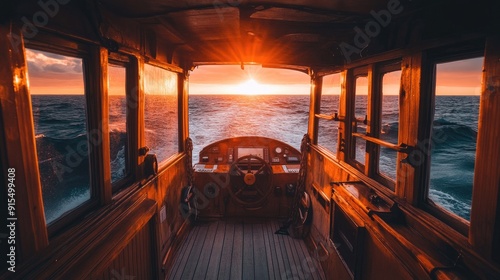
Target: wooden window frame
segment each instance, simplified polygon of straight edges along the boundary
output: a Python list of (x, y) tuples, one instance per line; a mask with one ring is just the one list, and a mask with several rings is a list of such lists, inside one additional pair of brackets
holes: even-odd
[[(321, 89), (318, 93), (317, 106), (317, 110), (315, 110), (314, 118), (317, 129), (312, 142), (313, 143), (323, 148), (323, 150), (331, 152), (333, 157), (336, 158), (339, 150), (339, 138), (340, 140), (339, 134), (337, 137), (334, 151), (332, 151), (326, 147), (318, 143), (320, 131), (319, 120), (322, 119), (336, 122), (340, 121), (339, 117), (340, 113), (340, 92), (339, 95), (339, 99), (337, 109), (337, 113), (330, 112), (333, 114), (331, 115), (326, 114), (321, 111), (321, 106), (323, 95), (324, 81), (325, 77), (333, 75), (339, 75), (340, 79), (339, 86), (340, 90), (342, 87), (342, 72), (338, 71), (336, 72), (328, 73), (320, 77), (322, 79), (318, 79), (321, 83)], [(331, 126), (336, 125), (332, 123)], [(337, 125), (338, 130), (338, 122)]]
[[(422, 208), (466, 237), (469, 233), (470, 221), (472, 221), (472, 214), (471, 216), (471, 220), (469, 221), (460, 217), (454, 213), (448, 211), (438, 204), (433, 202), (429, 197), (430, 181), (430, 175), (431, 163), (430, 156), (432, 152), (430, 145), (427, 145), (425, 153), (426, 157), (425, 164), (425, 184), (418, 186), (423, 190), (422, 201)], [(430, 51), (427, 63), (429, 64), (428, 79), (432, 80), (432, 90), (427, 98), (431, 100), (432, 107), (434, 108), (436, 93), (435, 95), (436, 81), (436, 65), (442, 63), (449, 63), (469, 59), (478, 58), (484, 55), (484, 49), (474, 50), (466, 50), (456, 53), (452, 53), (450, 54), (440, 49), (434, 51)], [(426, 131), (426, 139), (431, 139), (432, 143), (432, 121), (434, 118), (434, 111), (426, 113), (423, 109), (420, 113), (427, 118), (430, 127), (425, 127)], [(473, 186), (472, 193), (475, 191)]]
[[(101, 120), (108, 119), (107, 105), (105, 101), (107, 93), (107, 70), (108, 54), (107, 50), (101, 47), (88, 44), (71, 39), (51, 35), (41, 32), (36, 38), (25, 44), (26, 48), (82, 59), (84, 86), (86, 105), (86, 112), (87, 132), (89, 136), (96, 130), (102, 140), (96, 145), (89, 143), (90, 188), (90, 199), (82, 204), (66, 212), (60, 217), (46, 226), (49, 238), (52, 238), (73, 222), (93, 209), (111, 202), (111, 187), (106, 182), (110, 182), (109, 149), (109, 139), (107, 123)], [(42, 189), (40, 181), (37, 188)], [(44, 212), (43, 208), (39, 210)]]
[[(367, 176), (368, 176), (368, 167), (367, 163), (369, 159), (366, 152), (368, 147), (365, 147), (365, 162), (361, 163), (355, 159), (356, 143), (356, 138), (353, 134), (353, 130), (356, 120), (355, 112), (356, 84), (356, 79), (359, 77), (366, 77), (367, 81), (368, 91), (366, 109), (366, 116), (369, 116), (369, 109), (371, 105), (371, 72), (369, 66), (363, 66), (348, 70), (346, 90), (347, 92), (346, 100), (347, 106), (345, 122), (346, 134), (346, 156), (347, 154), (346, 162), (354, 167)], [(367, 134), (369, 131), (369, 125), (367, 125)], [(368, 144), (367, 140), (366, 144)]]
[[(127, 172), (126, 176), (111, 184), (112, 192), (113, 196), (125, 189), (131, 186), (138, 176), (137, 160), (139, 147), (138, 142), (139, 140), (137, 136), (139, 133), (137, 124), (138, 122), (138, 107), (139, 101), (137, 72), (138, 74), (137, 63), (137, 59), (133, 56), (123, 54), (113, 53), (109, 55), (108, 67), (113, 65), (125, 68), (125, 82), (126, 114), (126, 130), (127, 136), (126, 159), (126, 168)], [(108, 102), (108, 111), (109, 109), (109, 100)], [(109, 129), (107, 133), (109, 134)]]
[[(348, 106), (346, 122), (347, 138), (347, 155), (346, 162), (354, 167), (368, 177), (373, 179), (390, 191), (394, 193), (396, 188), (396, 182), (379, 171), (380, 146), (393, 146), (394, 149), (398, 149), (397, 145), (390, 145), (379, 139), (380, 123), (381, 125), (382, 102), (380, 99), (382, 95), (382, 84), (383, 74), (401, 70), (401, 59), (396, 59), (368, 65), (349, 70), (347, 92), (347, 102)], [(356, 86), (356, 78), (366, 76), (368, 80), (367, 113), (367, 129), (366, 134), (362, 137), (353, 132), (354, 121)], [(366, 140), (366, 147), (365, 162), (361, 163), (355, 159), (356, 141), (357, 137)]]
[[(149, 60), (145, 61), (142, 61), (140, 73), (142, 73), (141, 77), (145, 76), (145, 65), (147, 65), (158, 68), (176, 75), (177, 85), (177, 124), (178, 122), (177, 131), (177, 152), (158, 162), (158, 172), (164, 170), (179, 158), (184, 149), (184, 134), (187, 134), (184, 130), (185, 124), (184, 125), (183, 114), (188, 110), (186, 101), (184, 99), (184, 87), (182, 69), (174, 66), (165, 64), (155, 60)], [(142, 124), (142, 134), (141, 147), (146, 147), (145, 130), (146, 126), (145, 107), (145, 100), (146, 94), (144, 90), (144, 85), (143, 85), (139, 99), (141, 104), (141, 108), (139, 111), (140, 121)], [(145, 77), (140, 82), (143, 84)], [(184, 108), (184, 104), (186, 104), (186, 108)]]
[[(376, 64), (373, 70), (372, 91), (372, 107), (370, 108), (371, 112), (369, 117), (371, 129), (370, 136), (382, 141), (380, 138), (380, 131), (382, 123), (383, 85), (383, 79), (384, 75), (392, 72), (401, 71), (401, 59), (387, 62)], [(380, 172), (380, 150), (382, 145), (370, 142), (369, 146), (373, 148), (367, 152), (372, 154), (370, 157), (370, 164), (373, 168), (368, 169), (373, 173), (369, 173), (369, 176), (372, 177), (393, 192), (395, 192), (396, 184), (395, 180)], [(398, 103), (398, 116), (400, 111), (399, 101)], [(397, 165), (396, 167), (396, 178), (397, 176)], [(395, 145), (399, 144), (399, 134), (398, 137), (398, 143)], [(400, 123), (399, 116), (398, 118), (398, 123)], [(398, 96), (399, 98), (400, 93), (399, 91)], [(397, 164), (397, 157), (396, 162)]]

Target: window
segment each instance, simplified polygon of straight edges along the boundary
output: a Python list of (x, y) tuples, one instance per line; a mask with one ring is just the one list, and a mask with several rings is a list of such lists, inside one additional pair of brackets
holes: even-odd
[[(381, 118), (379, 139), (392, 144), (398, 145), (399, 115), (399, 94), (401, 71), (395, 71), (391, 72), (385, 73), (382, 76), (382, 102), (380, 120)], [(380, 174), (389, 178), (394, 181), (396, 180), (397, 152), (395, 150), (381, 146), (379, 146), (380, 150), (379, 157), (379, 162), (378, 166)]]
[(479, 96), (481, 83), (483, 57), (436, 64), (435, 109), (431, 140), (431, 156), (430, 179), (428, 198), (442, 208), (466, 220), (470, 220), (470, 216), (476, 146), (476, 140), (478, 128)]
[(158, 67), (146, 64), (144, 68), (145, 79), (144, 80), (145, 104), (145, 138), (146, 144), (150, 149), (150, 153), (156, 154), (159, 163), (165, 160), (179, 151), (178, 106), (178, 85), (177, 74)]
[[(341, 89), (341, 84), (340, 79), (341, 75), (339, 73), (335, 74), (327, 75), (323, 77), (323, 84), (320, 106), (320, 114), (333, 116), (338, 113), (339, 103), (339, 97)], [(319, 117), (318, 132), (318, 144), (326, 148), (335, 153), (337, 148), (338, 134), (338, 123), (331, 120), (327, 120)]]
[(111, 177), (112, 185), (128, 176), (128, 143), (127, 120), (127, 109), (126, 86), (126, 68), (122, 66), (114, 64), (110, 64), (108, 67), (108, 83), (109, 125), (110, 153)]
[(86, 119), (86, 105), (83, 69), (83, 59), (75, 57), (35, 50), (27, 48), (26, 53), (28, 64), (31, 97), (35, 131), (37, 152), (46, 223), (50, 224), (68, 212), (82, 205), (91, 198), (91, 190), (89, 162), (89, 142), (93, 144), (93, 138), (89, 137)]
[[(397, 160), (398, 140), (399, 112), (399, 93), (401, 72), (399, 59), (378, 65), (373, 65), (353, 70), (354, 77), (351, 95), (354, 103), (349, 114), (354, 117), (352, 121), (352, 141), (350, 145), (352, 165), (369, 177), (377, 181), (384, 186), (393, 191), (395, 190)], [(374, 83), (369, 85), (369, 81)]]
[[(355, 122), (356, 124), (353, 132), (362, 134), (366, 134), (366, 125), (364, 121), (367, 115), (368, 97), (368, 78), (365, 76), (359, 76), (355, 78), (355, 112), (354, 110)], [(355, 137), (355, 160), (363, 165), (365, 164), (366, 144), (366, 140), (359, 137)]]
[[(226, 138), (253, 135), (272, 138), (285, 142), (299, 149), (302, 137), (307, 132), (311, 83), (310, 75), (297, 71), (273, 68), (266, 68), (259, 65), (245, 65), (244, 70), (241, 69), (241, 65), (203, 65), (196, 68), (189, 77), (189, 118), (190, 136), (193, 140), (193, 160), (197, 162), (199, 154), (202, 148), (210, 143)], [(221, 85), (220, 80), (227, 81)]]

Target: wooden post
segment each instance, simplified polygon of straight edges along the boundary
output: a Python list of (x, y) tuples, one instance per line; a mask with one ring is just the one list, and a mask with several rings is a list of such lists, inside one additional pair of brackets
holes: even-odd
[[(87, 113), (87, 117), (90, 129), (97, 129), (101, 140), (100, 143), (96, 141), (89, 143), (89, 156), (91, 163), (92, 171), (91, 176), (93, 189), (92, 191), (98, 195), (100, 204), (105, 205), (111, 202), (112, 196), (111, 181), (110, 158), (110, 142), (108, 130), (109, 122), (108, 98), (107, 94), (108, 86), (108, 75), (107, 71), (108, 63), (108, 50), (102, 47), (92, 49), (85, 68), (85, 76), (87, 84), (86, 89)], [(89, 135), (93, 135), (95, 131), (90, 131)]]
[[(40, 178), (39, 172), (30, 95), (28, 87), (27, 66), (24, 50), (24, 43), (22, 39), (22, 34), (19, 28), (7, 23), (0, 25), (0, 54), (2, 61), (0, 65), (0, 104), (2, 116), (4, 123), (0, 126), (5, 137), (5, 150), (7, 168), (15, 168), (15, 196), (16, 202), (15, 206), (16, 228), (17, 232), (16, 241), (17, 258), (18, 263), (48, 246), (48, 235), (45, 221)], [(3, 188), (7, 189), (7, 184), (2, 183)], [(7, 172), (7, 170), (1, 170), (0, 172)], [(2, 201), (1, 205), (6, 205)]]
[(189, 115), (188, 117), (189, 109), (189, 102), (188, 92), (189, 74), (189, 70), (185, 69), (182, 73), (177, 74), (178, 76), (179, 110), (179, 120), (182, 120), (179, 123), (179, 143), (182, 151), (186, 151), (185, 142), (189, 135)]
[(351, 71), (349, 70), (345, 70), (340, 73), (340, 78), (341, 90), (339, 98), (339, 102), (338, 113), (339, 118), (345, 120), (339, 122), (338, 136), (337, 153), (337, 158), (341, 161), (346, 161), (347, 158), (346, 143), (350, 137), (348, 136), (350, 132), (350, 127), (349, 123), (351, 118), (347, 115), (348, 109), (347, 111), (348, 101), (348, 87), (352, 87), (351, 85), (351, 81), (348, 81), (350, 74), (348, 75)]
[[(434, 86), (433, 79), (429, 79), (431, 72), (429, 67), (425, 68), (424, 57), (424, 53), (416, 53), (403, 58), (402, 63), (400, 102), (400, 123), (405, 125), (399, 128), (398, 142), (417, 148), (420, 140), (430, 139), (431, 132), (425, 124), (432, 122), (432, 112), (428, 112), (425, 116), (421, 115), (420, 106), (426, 106), (423, 108), (432, 108), (433, 99), (432, 98), (433, 93), (432, 89)], [(396, 192), (398, 196), (403, 197), (413, 204), (417, 204), (424, 200), (426, 193), (427, 155), (430, 151), (417, 149), (408, 155), (403, 153), (398, 153), (397, 162)], [(419, 127), (420, 123), (424, 127)], [(430, 102), (426, 99), (431, 98)]]
[(475, 167), (470, 229), (469, 234), (469, 241), (480, 254), (496, 261), (500, 263), (500, 165), (500, 147), (499, 143), (500, 135), (500, 36), (488, 38), (486, 44), (484, 66), (480, 104), (480, 109), (478, 125), (478, 130)]
[(318, 75), (314, 72), (311, 76), (311, 87), (309, 117), (308, 133), (311, 139), (312, 139), (312, 143), (317, 144), (318, 132), (318, 127), (319, 121), (315, 114), (320, 114), (320, 103), (321, 99), (322, 87), (323, 77)]
[(140, 86), (139, 67), (137, 58), (134, 56), (130, 56), (130, 60), (127, 66), (126, 75), (127, 102), (129, 111), (127, 115), (128, 142), (131, 148), (130, 153), (130, 165), (131, 169), (130, 171), (133, 178), (139, 178), (140, 174), (138, 166), (138, 156), (140, 145), (139, 146), (140, 137), (138, 120), (139, 120), (138, 114), (140, 104), (139, 93)]
[[(138, 140), (139, 148), (146, 147), (145, 132), (145, 104), (144, 81), (145, 81), (144, 74), (144, 58), (137, 58), (137, 64), (134, 66), (137, 70), (137, 74), (138, 80), (136, 81), (138, 86), (137, 91), (137, 116)], [(137, 172), (138, 178), (143, 178), (144, 171), (143, 167), (144, 159), (145, 157), (138, 154), (137, 161)]]
[[(366, 107), (367, 123), (366, 134), (370, 136), (379, 137), (378, 132), (380, 131), (379, 124), (380, 120), (375, 120), (375, 117), (379, 118), (379, 116), (381, 106), (380, 95), (379, 79), (377, 70), (374, 64), (370, 64), (368, 67), (368, 73), (367, 78), (368, 82), (367, 109)], [(370, 141), (366, 141), (366, 149), (367, 151), (365, 161), (365, 169), (364, 173), (368, 176), (372, 178), (374, 177), (378, 168), (373, 168), (378, 166), (378, 146)]]

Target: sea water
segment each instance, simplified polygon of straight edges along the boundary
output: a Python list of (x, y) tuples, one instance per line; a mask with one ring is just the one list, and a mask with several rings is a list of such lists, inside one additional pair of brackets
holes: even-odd
[[(190, 95), (189, 100), (189, 127), (194, 146), (193, 153), (193, 162), (197, 162), (199, 153), (203, 147), (213, 142), (230, 137), (254, 135), (273, 138), (283, 141), (298, 149), (303, 135), (307, 132), (309, 105), (310, 97), (303, 95), (256, 95), (252, 96), (232, 95)], [(85, 97), (81, 95), (33, 95), (32, 99), (39, 164), (42, 180), (44, 204), (47, 223), (51, 221), (70, 209), (90, 199), (89, 156), (82, 155), (83, 166), (67, 174), (63, 184), (53, 174), (53, 161), (57, 158), (64, 158), (71, 149), (77, 149), (80, 143), (90, 141), (86, 129), (85, 116)], [(433, 133), (444, 133), (444, 141), (432, 142), (432, 157), (429, 197), (440, 205), (466, 219), (470, 217), (471, 193), (474, 166), (479, 96), (437, 96), (433, 129)], [(110, 101), (110, 127), (112, 178), (118, 178), (124, 175), (126, 127), (123, 114), (126, 110), (123, 97), (112, 97)], [(382, 119), (381, 138), (389, 142), (398, 143), (398, 99), (396, 95), (385, 99)], [(326, 147), (335, 147), (337, 135), (337, 123), (332, 121), (323, 121), (318, 143)], [(394, 152), (383, 149), (380, 156), (380, 171), (391, 177), (395, 177)], [(333, 96), (322, 105), (322, 113), (332, 114), (338, 106), (338, 96)], [(161, 114), (157, 114), (159, 124), (166, 121)], [(167, 151), (173, 147), (165, 147)]]

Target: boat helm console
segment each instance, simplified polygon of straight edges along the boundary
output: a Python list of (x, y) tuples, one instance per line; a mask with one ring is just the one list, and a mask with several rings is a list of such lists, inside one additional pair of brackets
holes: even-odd
[(207, 199), (204, 206), (200, 198), (198, 204), (201, 216), (214, 216), (219, 217), (230, 216), (242, 216), (281, 217), (285, 217), (288, 213), (291, 200), (293, 196), (297, 181), (301, 155), (297, 149), (279, 140), (263, 137), (248, 136), (224, 139), (208, 145), (202, 149), (199, 155), (199, 162), (194, 165), (194, 187)]

